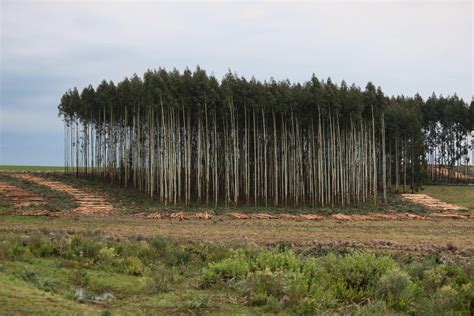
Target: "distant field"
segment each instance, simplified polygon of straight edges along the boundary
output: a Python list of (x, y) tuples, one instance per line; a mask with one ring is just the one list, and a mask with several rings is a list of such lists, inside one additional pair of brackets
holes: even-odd
[(439, 199), (443, 201), (467, 207), (471, 210), (474, 210), (474, 186), (469, 186), (465, 185), (461, 186), (454, 185), (450, 186), (446, 185), (433, 185), (431, 186), (423, 186), (424, 190), (420, 192), (430, 195)]
[(65, 167), (61, 166), (33, 166), (13, 165), (0, 165), (0, 171), (63, 171)]

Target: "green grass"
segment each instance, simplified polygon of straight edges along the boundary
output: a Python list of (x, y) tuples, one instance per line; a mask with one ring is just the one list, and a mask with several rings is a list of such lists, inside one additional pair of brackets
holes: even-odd
[(0, 171), (60, 171), (64, 171), (64, 167), (62, 166), (36, 166), (16, 165), (0, 165)]
[(424, 186), (423, 189), (420, 193), (424, 193), (439, 199), (446, 202), (455, 204), (466, 207), (473, 212), (474, 208), (474, 185), (431, 185), (427, 186)]
[(392, 257), (387, 254), (345, 249), (292, 248), (290, 244), (279, 244), (273, 247), (233, 246), (218, 244), (181, 243), (158, 237), (148, 238), (112, 238), (96, 233), (73, 234), (40, 232), (18, 233), (2, 231), (0, 236), (0, 305), (4, 314), (96, 314), (107, 310), (114, 314), (214, 314), (218, 315), (251, 314), (332, 314), (445, 314), (470, 315), (470, 301), (474, 298), (473, 287), (474, 278), (472, 262), (452, 261), (447, 262), (438, 256), (415, 259), (409, 256)]
[(68, 299), (59, 294), (52, 293), (39, 289), (34, 285), (17, 277), (7, 274), (11, 271), (6, 272), (8, 273), (0, 272), (0, 284), (3, 284), (0, 288), (0, 306), (2, 306), (2, 314), (17, 315), (45, 315), (100, 314), (100, 310), (96, 307), (75, 302)]

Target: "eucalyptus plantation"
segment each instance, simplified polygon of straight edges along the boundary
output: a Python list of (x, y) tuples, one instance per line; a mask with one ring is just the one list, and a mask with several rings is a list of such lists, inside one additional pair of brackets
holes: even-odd
[[(381, 90), (369, 83), (364, 91), (354, 85), (348, 87), (344, 81), (338, 86), (330, 80), (321, 81), (314, 77), (302, 84), (298, 83), (248, 80), (229, 73), (220, 82), (198, 67), (194, 72), (184, 71), (149, 70), (141, 77), (135, 75), (118, 83), (104, 81), (96, 88), (88, 86), (81, 93), (75, 88), (63, 94), (59, 110), (65, 121), (65, 172), (101, 179), (143, 192), (167, 205), (183, 204), (228, 205), (271, 205), (344, 206), (369, 203), (376, 205), (380, 194), (386, 201), (386, 193), (394, 182), (397, 189), (415, 188), (420, 167), (424, 164), (423, 135), (419, 116), (422, 99), (388, 99)], [(405, 120), (404, 115), (420, 123), (404, 129), (397, 123)]]

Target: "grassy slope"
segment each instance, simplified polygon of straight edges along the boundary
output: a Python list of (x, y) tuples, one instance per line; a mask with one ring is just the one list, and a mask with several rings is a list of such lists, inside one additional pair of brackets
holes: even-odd
[(469, 186), (467, 185), (463, 186), (459, 185), (454, 186), (440, 185), (432, 186), (424, 186), (424, 190), (420, 192), (437, 198), (443, 201), (467, 207), (472, 211), (474, 210), (474, 185)]
[(4, 313), (11, 315), (48, 315), (81, 314), (99, 314), (99, 309), (86, 305), (77, 303), (67, 299), (59, 295), (47, 292), (39, 289), (30, 283), (0, 271), (0, 284), (3, 284), (0, 288), (0, 305)]

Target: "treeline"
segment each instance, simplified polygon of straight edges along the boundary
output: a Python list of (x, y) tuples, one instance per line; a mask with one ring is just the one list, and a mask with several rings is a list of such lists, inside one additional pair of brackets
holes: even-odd
[(463, 181), (474, 182), (473, 162), (474, 156), (473, 146), (474, 144), (474, 135), (471, 134), (474, 129), (474, 102), (473, 100), (468, 108), (464, 102), (456, 96), (450, 97), (438, 97), (433, 94), (426, 102), (423, 107), (423, 128), (425, 137), (426, 151), (426, 155), (428, 166), (428, 175), (431, 181)]
[[(426, 174), (425, 143), (426, 117), (424, 113), (425, 102), (418, 96), (411, 98), (400, 97), (390, 99), (370, 82), (364, 90), (354, 85), (336, 84), (329, 79), (325, 81), (313, 77), (305, 83), (248, 80), (230, 73), (220, 81), (198, 68), (194, 72), (184, 71), (149, 70), (141, 77), (135, 75), (118, 83), (104, 81), (96, 88), (89, 86), (80, 92), (75, 88), (66, 92), (62, 98), (59, 110), (65, 121), (65, 159), (66, 171), (100, 178), (126, 186), (132, 186), (167, 204), (186, 203), (225, 204), (341, 206), (370, 202), (377, 205), (378, 198), (386, 199), (386, 191), (394, 187), (398, 190), (415, 189)], [(472, 131), (472, 120), (465, 126)]]

